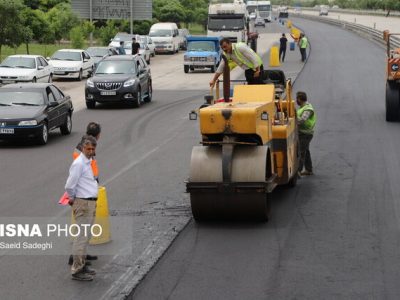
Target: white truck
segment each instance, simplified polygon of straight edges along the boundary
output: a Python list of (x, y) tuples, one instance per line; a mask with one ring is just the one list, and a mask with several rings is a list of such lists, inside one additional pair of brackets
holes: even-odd
[(247, 30), (247, 15), (246, 4), (242, 1), (235, 0), (233, 3), (219, 3), (213, 4), (212, 2), (209, 6), (208, 17), (207, 36), (225, 37), (229, 38), (233, 42), (246, 42)]

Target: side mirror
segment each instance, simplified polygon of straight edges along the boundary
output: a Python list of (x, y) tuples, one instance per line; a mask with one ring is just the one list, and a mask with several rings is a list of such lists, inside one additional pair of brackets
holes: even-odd
[(48, 105), (48, 107), (54, 107), (58, 106), (58, 102), (52, 101), (54, 102), (50, 102)]
[(46, 57), (46, 61), (47, 59), (48, 61), (52, 59), (50, 57)]
[(39, 70), (43, 70), (45, 68), (42, 66), (38, 66), (37, 70), (38, 69)]
[(82, 60), (84, 61), (82, 62), (88, 62), (90, 60), (86, 58)]

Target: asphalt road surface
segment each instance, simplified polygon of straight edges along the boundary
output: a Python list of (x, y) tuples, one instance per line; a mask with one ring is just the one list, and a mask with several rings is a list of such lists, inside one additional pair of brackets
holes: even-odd
[(315, 175), (301, 179), (295, 189), (279, 189), (272, 194), (272, 218), (268, 224), (230, 223), (195, 224), (192, 220), (133, 294), (131, 299), (397, 299), (400, 292), (399, 216), (400, 123), (385, 123), (384, 105), (385, 85), (385, 54), (384, 49), (352, 33), (328, 25), (295, 18), (295, 24), (304, 29), (312, 45), (311, 56), (295, 84), (294, 89), (306, 91), (318, 114), (318, 125), (311, 146)]
[[(100, 172), (100, 183), (106, 186), (110, 213), (112, 243), (88, 248), (90, 254), (102, 254), (92, 265), (98, 272), (94, 282), (84, 284), (71, 280), (67, 259), (71, 249), (70, 238), (56, 239), (52, 251), (21, 251), (14, 249), (2, 249), (0, 243), (0, 269), (2, 273), (0, 280), (1, 299), (120, 299), (129, 292), (156, 261), (191, 218), (188, 196), (185, 192), (184, 180), (188, 177), (191, 148), (199, 142), (198, 123), (187, 120), (190, 110), (196, 109), (204, 102), (203, 97), (209, 92), (208, 83), (213, 75), (205, 70), (188, 74), (183, 73), (183, 52), (175, 55), (160, 55), (153, 58), (151, 64), (154, 92), (153, 101), (137, 109), (116, 105), (100, 105), (94, 110), (86, 110), (84, 99), (84, 81), (59, 80), (54, 83), (71, 96), (75, 107), (72, 135), (62, 137), (59, 131), (51, 132), (48, 144), (44, 146), (0, 142), (0, 224), (52, 224), (58, 222), (70, 224), (70, 208), (58, 206), (57, 202), (62, 193), (72, 159), (72, 151), (82, 136), (88, 121), (98, 121), (102, 126), (102, 133), (96, 150)], [(266, 33), (261, 36), (259, 46), (264, 55), (280, 34)], [(38, 240), (34, 237), (24, 239), (31, 243)], [(244, 76), (237, 71), (233, 77)], [(0, 242), (5, 240), (1, 235)]]

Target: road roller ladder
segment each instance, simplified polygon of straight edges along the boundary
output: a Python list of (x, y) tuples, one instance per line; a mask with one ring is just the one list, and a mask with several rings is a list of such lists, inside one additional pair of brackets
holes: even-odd
[(385, 105), (386, 113), (386, 121), (400, 121), (400, 33), (390, 33), (386, 29), (383, 33), (383, 37), (387, 44), (387, 48), (386, 85)]
[(189, 178), (186, 183), (187, 191), (190, 195), (192, 211), (195, 220), (230, 218), (239, 219), (268, 220), (270, 207), (267, 195), (272, 192), (277, 185), (287, 184), (292, 186), (296, 184), (298, 163), (298, 139), (296, 117), (294, 103), (291, 97), (291, 83), (290, 80), (279, 83), (257, 85), (235, 85), (233, 91), (233, 97), (226, 102), (215, 103), (208, 98), (210, 104), (191, 114), (191, 119), (199, 119), (202, 138), (201, 145), (193, 147), (191, 159)]

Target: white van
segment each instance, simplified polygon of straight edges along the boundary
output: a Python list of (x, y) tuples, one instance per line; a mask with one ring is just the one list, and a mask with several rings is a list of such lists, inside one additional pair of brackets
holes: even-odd
[(165, 52), (174, 53), (179, 51), (180, 39), (178, 29), (176, 23), (156, 23), (151, 26), (149, 34), (155, 45), (155, 53)]

